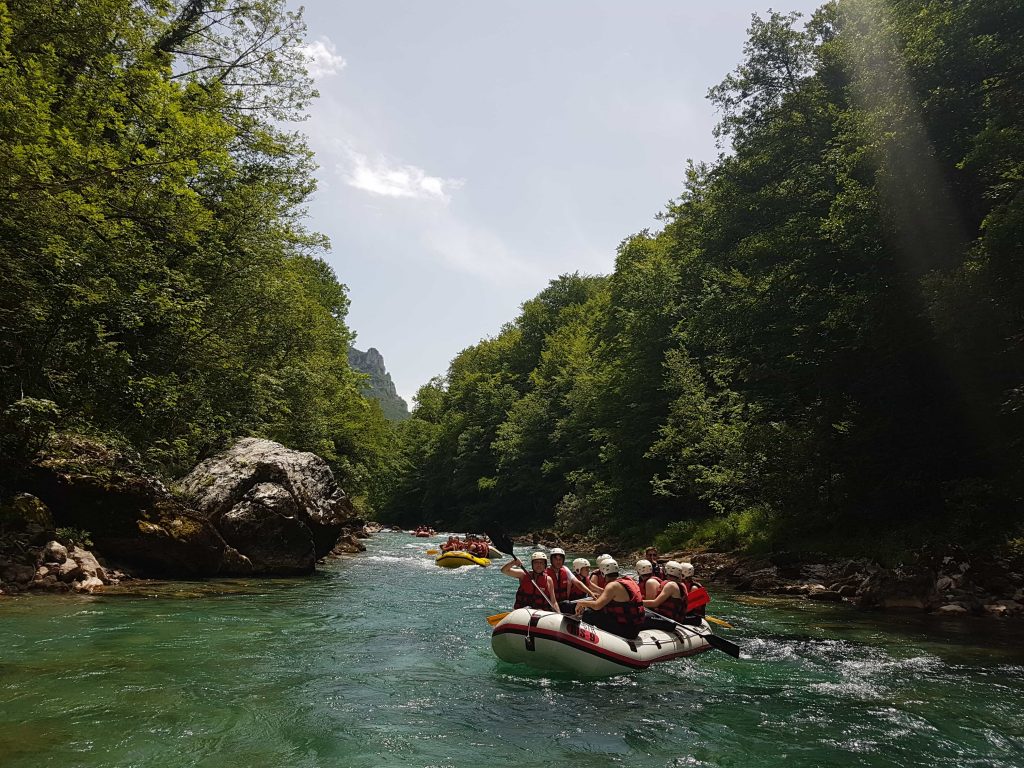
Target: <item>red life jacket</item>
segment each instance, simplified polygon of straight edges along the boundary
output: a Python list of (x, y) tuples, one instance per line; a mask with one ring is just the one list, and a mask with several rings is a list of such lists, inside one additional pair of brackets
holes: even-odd
[(516, 593), (513, 610), (525, 607), (546, 610), (552, 609), (546, 594), (551, 581), (547, 573), (535, 574), (531, 572), (519, 579), (519, 587)]
[(571, 573), (567, 567), (563, 565), (555, 572), (552, 565), (546, 569), (545, 573), (553, 580), (556, 600), (561, 601), (570, 599), (569, 595), (571, 579), (570, 577)]
[(686, 587), (677, 579), (670, 576), (668, 580), (678, 584), (681, 597), (672, 596), (664, 600), (657, 608), (657, 612), (669, 619), (679, 622), (684, 618), (687, 612)]
[(643, 597), (639, 587), (634, 581), (626, 577), (621, 577), (615, 580), (624, 587), (629, 597), (628, 601), (622, 602), (613, 600), (604, 606), (603, 612), (613, 618), (618, 626), (618, 633), (625, 637), (632, 638), (636, 636), (641, 627), (644, 618), (645, 610), (643, 604)]
[(646, 598), (646, 585), (648, 581), (653, 579), (658, 584), (658, 590), (655, 595), (659, 594), (664, 582), (663, 580), (654, 575), (650, 575), (645, 577), (640, 577), (639, 588), (640, 586), (641, 594)]
[(598, 588), (603, 589), (608, 583), (606, 578), (604, 574), (599, 572), (592, 574), (592, 578), (597, 584)]

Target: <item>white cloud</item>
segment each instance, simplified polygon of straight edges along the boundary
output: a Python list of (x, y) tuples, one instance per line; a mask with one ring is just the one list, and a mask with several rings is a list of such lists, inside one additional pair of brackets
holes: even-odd
[(371, 162), (362, 154), (349, 150), (351, 168), (345, 180), (352, 187), (377, 195), (388, 197), (435, 200), (447, 203), (450, 198), (449, 192), (461, 188), (463, 180), (428, 176), (424, 170), (413, 165), (401, 164), (382, 156)]
[(348, 64), (341, 55), (337, 54), (334, 43), (328, 38), (322, 37), (316, 41), (305, 45), (301, 49), (306, 61), (306, 67), (310, 75), (314, 78), (318, 78), (336, 74)]

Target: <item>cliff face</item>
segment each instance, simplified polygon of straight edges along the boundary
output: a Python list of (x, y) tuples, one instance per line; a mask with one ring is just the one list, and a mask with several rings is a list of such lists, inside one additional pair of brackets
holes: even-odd
[(408, 419), (410, 415), (407, 404), (398, 394), (394, 384), (384, 365), (384, 359), (378, 350), (372, 347), (365, 352), (350, 347), (348, 353), (349, 364), (352, 368), (358, 371), (369, 375), (369, 380), (365, 385), (364, 394), (377, 399), (380, 403), (385, 416), (392, 421), (399, 421)]

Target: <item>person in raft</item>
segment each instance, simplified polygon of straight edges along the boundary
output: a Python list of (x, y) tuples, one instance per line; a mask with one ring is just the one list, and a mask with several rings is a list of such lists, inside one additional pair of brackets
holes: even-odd
[(665, 566), (667, 579), (663, 582), (660, 592), (652, 599), (644, 599), (644, 606), (673, 621), (683, 623), (687, 613), (686, 586), (682, 583), (683, 575), (682, 564), (676, 561), (669, 561)]
[(710, 599), (705, 587), (693, 579), (694, 567), (691, 563), (683, 562), (680, 566), (680, 587), (685, 590), (687, 598), (687, 619), (685, 623), (698, 624), (706, 614), (706, 606)]
[(573, 573), (580, 582), (590, 588), (585, 592), (576, 586), (571, 587), (570, 595), (570, 599), (573, 600), (585, 597), (589, 594), (600, 594), (600, 590), (596, 590), (592, 588), (590, 577), (591, 564), (589, 560), (585, 558), (576, 558), (573, 562)]
[(637, 581), (645, 600), (654, 599), (662, 589), (663, 580), (654, 574), (654, 570), (652, 562), (646, 559), (637, 560), (635, 567), (637, 575)]
[(662, 563), (659, 561), (657, 549), (654, 546), (646, 547), (644, 559), (648, 560), (652, 565), (652, 569), (653, 575), (663, 581), (666, 579), (666, 570)]
[(557, 547), (550, 549), (550, 557), (551, 565), (547, 568), (546, 573), (553, 580), (556, 599), (559, 603), (562, 612), (571, 612), (573, 607), (567, 603), (573, 599), (572, 594), (574, 590), (585, 592), (581, 597), (597, 596), (597, 592), (579, 578), (564, 565), (565, 559), (565, 553), (563, 549)]
[(609, 554), (601, 554), (596, 559), (596, 568), (590, 577), (590, 585), (600, 594), (607, 584), (607, 579), (601, 571), (601, 566), (604, 560), (612, 559)]
[(639, 587), (633, 580), (619, 574), (619, 567), (617, 562), (610, 557), (602, 560), (599, 567), (606, 580), (606, 585), (598, 598), (578, 600), (575, 605), (576, 614), (585, 621), (600, 629), (607, 631), (628, 639), (634, 639), (645, 624), (645, 612), (642, 594)]
[(547, 555), (541, 551), (536, 551), (531, 558), (531, 570), (528, 572), (522, 562), (516, 557), (502, 566), (501, 572), (519, 580), (519, 587), (516, 593), (513, 610), (525, 607), (551, 611), (560, 612), (555, 596), (553, 581), (545, 571), (547, 564)]

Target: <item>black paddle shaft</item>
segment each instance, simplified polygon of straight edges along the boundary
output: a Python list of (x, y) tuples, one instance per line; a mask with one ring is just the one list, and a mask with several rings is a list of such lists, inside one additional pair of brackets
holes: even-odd
[(712, 647), (738, 659), (740, 656), (740, 648), (735, 644), (718, 636), (711, 632), (705, 633), (699, 631), (695, 628), (685, 625), (663, 616), (648, 608), (646, 611), (653, 615), (671, 622), (677, 627), (681, 627), (700, 636)]

